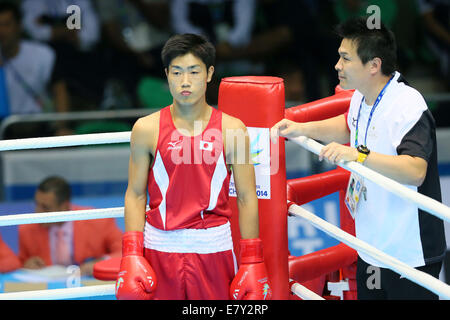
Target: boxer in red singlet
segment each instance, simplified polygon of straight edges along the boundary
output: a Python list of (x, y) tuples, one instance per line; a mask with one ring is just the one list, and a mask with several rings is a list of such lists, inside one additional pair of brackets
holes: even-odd
[[(214, 70), (215, 49), (204, 37), (190, 34), (172, 36), (162, 49), (162, 58), (174, 103), (160, 111), (139, 119), (133, 127), (130, 144), (131, 148), (128, 188), (125, 197), (125, 233), (123, 237), (123, 251), (120, 270), (116, 284), (116, 298), (123, 299), (271, 299), (271, 291), (263, 258), (261, 241), (259, 235), (258, 203), (256, 194), (254, 168), (249, 157), (249, 141), (246, 127), (240, 120), (218, 111), (207, 104), (205, 96), (207, 85), (211, 80)], [(230, 224), (231, 210), (228, 204), (228, 191), (232, 165), (236, 188), (239, 213), (241, 265), (237, 272), (233, 251)], [(146, 211), (148, 193), (150, 209)]]

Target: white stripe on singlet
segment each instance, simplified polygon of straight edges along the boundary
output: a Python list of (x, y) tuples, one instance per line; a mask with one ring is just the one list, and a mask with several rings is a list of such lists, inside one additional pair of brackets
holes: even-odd
[(169, 178), (168, 174), (166, 170), (159, 151), (158, 150), (153, 168), (153, 173), (155, 181), (159, 188), (162, 195), (162, 200), (158, 207), (159, 212), (162, 220), (163, 226), (165, 229), (166, 219), (166, 196), (169, 184)]
[(227, 170), (226, 165), (224, 161), (224, 156), (222, 151), (216, 163), (216, 165), (211, 182), (210, 187), (211, 188), (210, 192), (210, 196), (209, 205), (207, 209), (208, 211), (212, 210), (216, 207), (219, 194), (223, 186), (224, 181), (227, 176)]

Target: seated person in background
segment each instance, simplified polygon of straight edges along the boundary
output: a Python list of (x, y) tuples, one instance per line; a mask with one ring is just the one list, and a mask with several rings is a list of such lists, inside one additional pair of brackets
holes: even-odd
[[(104, 84), (103, 68), (110, 66), (105, 66), (98, 48), (101, 37), (100, 25), (97, 13), (91, 0), (23, 0), (22, 5), (24, 31), (33, 39), (50, 45), (54, 50), (58, 58), (58, 67), (55, 73), (64, 78), (70, 95), (72, 111), (79, 111), (96, 110), (102, 96)], [(79, 12), (71, 11), (71, 5), (78, 6)], [(80, 24), (77, 26), (77, 19)]]
[[(13, 114), (28, 114), (54, 110), (58, 112), (69, 112), (69, 98), (65, 81), (60, 78), (53, 77), (57, 59), (54, 50), (47, 45), (34, 41), (22, 39), (22, 14), (20, 8), (9, 2), (0, 2), (0, 67), (4, 68), (6, 90), (8, 97), (8, 107), (0, 111), (0, 119)], [(34, 131), (38, 129), (22, 125), (15, 131)], [(17, 136), (17, 138), (27, 137), (33, 132), (26, 132), (24, 136)]]
[[(117, 226), (114, 219), (97, 219), (52, 223), (23, 225), (19, 225), (19, 257), (25, 268), (37, 269), (52, 265), (70, 265), (75, 264), (80, 266), (82, 275), (92, 275), (94, 263), (110, 257), (121, 255), (121, 246), (122, 232)], [(36, 213), (88, 209), (70, 204), (71, 190), (69, 184), (61, 177), (54, 176), (47, 178), (40, 183), (35, 194)]]
[(426, 43), (432, 52), (437, 58), (439, 66), (439, 70), (440, 74), (447, 85), (447, 89), (450, 82), (450, 13), (449, 15), (450, 7), (450, 2), (445, 0), (417, 0), (419, 6), (419, 10), (424, 29)]
[(213, 44), (227, 44), (233, 48), (239, 47), (245, 45), (251, 40), (255, 9), (255, 0), (173, 0), (170, 10), (172, 27), (175, 33), (191, 33), (206, 36)]
[[(101, 35), (99, 22), (97, 14), (91, 0), (22, 0), (22, 6), (24, 13), (24, 28), (31, 37), (39, 41), (51, 43), (58, 42), (62, 42), (72, 46), (73, 48), (82, 51), (90, 51), (98, 42)], [(66, 23), (70, 15), (67, 11), (70, 5), (75, 5), (79, 7), (82, 15), (80, 21), (81, 28), (77, 29), (69, 29)]]
[[(106, 86), (112, 86), (112, 82), (118, 81), (124, 88), (129, 96), (132, 103), (137, 105), (139, 101), (136, 90), (143, 77), (154, 77), (165, 81), (165, 76), (160, 58), (160, 52), (166, 40), (170, 37), (169, 0), (96, 0), (95, 2), (102, 29), (102, 33), (105, 46), (105, 63), (115, 68), (107, 68), (107, 81)], [(123, 102), (115, 108), (127, 108)], [(109, 102), (101, 107), (107, 108), (113, 103)]]
[(0, 235), (0, 273), (4, 273), (13, 271), (21, 267), (22, 265), (20, 261), (13, 251), (7, 245), (2, 239)]
[[(190, 33), (205, 36), (216, 47), (218, 52), (215, 73), (211, 81), (208, 85), (206, 96), (207, 102), (213, 105), (217, 105), (218, 101), (218, 91), (220, 83), (219, 79), (224, 77), (240, 75), (252, 74), (256, 75), (261, 73), (261, 67), (245, 57), (234, 57), (234, 51), (239, 52), (248, 45), (252, 38), (252, 33), (255, 17), (256, 0), (172, 0), (170, 10), (170, 21), (174, 33), (179, 34)], [(218, 54), (225, 52), (230, 59), (222, 59), (225, 54)], [(266, 42), (262, 46), (267, 47)]]

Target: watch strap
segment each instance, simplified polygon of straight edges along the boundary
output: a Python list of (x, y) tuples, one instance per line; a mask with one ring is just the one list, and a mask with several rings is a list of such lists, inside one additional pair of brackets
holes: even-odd
[(357, 162), (363, 164), (366, 159), (368, 155), (364, 153), (358, 151), (358, 155)]

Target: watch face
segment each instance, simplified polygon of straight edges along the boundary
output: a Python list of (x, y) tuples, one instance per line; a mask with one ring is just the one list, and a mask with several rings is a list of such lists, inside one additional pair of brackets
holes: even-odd
[(370, 152), (368, 148), (366, 146), (360, 145), (359, 145), (357, 149), (358, 151), (362, 153), (367, 154)]

